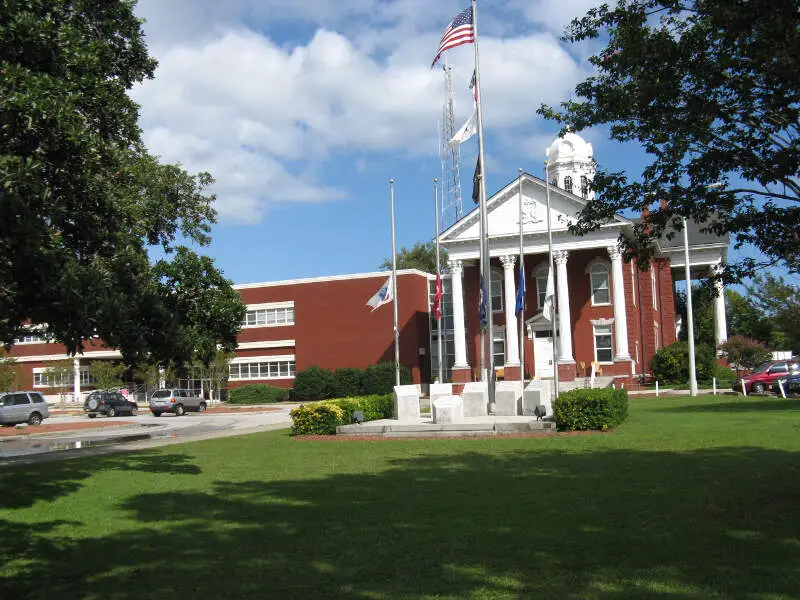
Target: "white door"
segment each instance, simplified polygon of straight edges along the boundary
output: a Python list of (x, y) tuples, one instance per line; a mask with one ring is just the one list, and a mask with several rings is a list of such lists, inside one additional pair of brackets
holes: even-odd
[(553, 343), (550, 331), (544, 330), (534, 331), (534, 347), (535, 371), (534, 376), (541, 378), (554, 378), (553, 359)]

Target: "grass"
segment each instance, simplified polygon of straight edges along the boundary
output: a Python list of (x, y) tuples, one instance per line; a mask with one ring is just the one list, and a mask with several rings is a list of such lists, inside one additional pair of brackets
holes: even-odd
[(710, 396), (697, 398), (632, 399), (630, 421), (611, 434), (542, 438), (365, 442), (299, 442), (282, 431), (175, 446), (160, 450), (0, 470), (0, 598), (174, 599), (229, 598), (387, 598), (752, 599), (800, 598), (800, 400), (760, 400)]

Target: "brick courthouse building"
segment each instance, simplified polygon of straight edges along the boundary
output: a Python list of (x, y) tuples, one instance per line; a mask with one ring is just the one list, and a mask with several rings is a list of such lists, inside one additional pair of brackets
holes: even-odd
[[(567, 228), (592, 192), (586, 187), (593, 174), (592, 147), (576, 134), (556, 139), (549, 149), (550, 204), (554, 254), (554, 273), (549, 274), (545, 180), (525, 173), (522, 177), (524, 254), (526, 283), (524, 370), (528, 377), (550, 378), (557, 367), (562, 382), (586, 375), (595, 361), (604, 374), (628, 382), (643, 373), (656, 350), (676, 341), (675, 280), (684, 279), (683, 235), (657, 243), (656, 257), (645, 271), (623, 260), (616, 241), (634, 222), (620, 216), (585, 237), (574, 237)], [(296, 372), (314, 364), (326, 368), (362, 367), (394, 359), (392, 307), (388, 304), (372, 312), (365, 302), (384, 284), (389, 272), (234, 285), (247, 307), (235, 359), (231, 360), (228, 387), (257, 382), (291, 388)], [(442, 327), (445, 380), (461, 384), (481, 377), (479, 309), (479, 215), (476, 209), (441, 234), (441, 244), (448, 250), (450, 260), (443, 278), (445, 290)], [(517, 178), (487, 200), (494, 334), (491, 346), (500, 378), (518, 379), (521, 366), (515, 300), (518, 283), (519, 229), (519, 182)], [(429, 382), (438, 371), (437, 332), (432, 313), (434, 275), (412, 270), (398, 272), (398, 298), (401, 362), (411, 368), (415, 383)], [(20, 366), (20, 387), (57, 394), (46, 374), (48, 366), (67, 357), (62, 346), (46, 342), (34, 332), (17, 342), (10, 353)], [(729, 240), (701, 233), (697, 224), (688, 224), (692, 279), (705, 277), (726, 259)], [(92, 386), (87, 361), (120, 359), (118, 351), (90, 343), (84, 354), (75, 358), (71, 389), (78, 394)], [(556, 305), (556, 364), (553, 364), (553, 325), (542, 309), (549, 276)], [(726, 340), (724, 297), (720, 294), (715, 305), (716, 340)], [(186, 384), (201, 389), (202, 382), (189, 380)]]

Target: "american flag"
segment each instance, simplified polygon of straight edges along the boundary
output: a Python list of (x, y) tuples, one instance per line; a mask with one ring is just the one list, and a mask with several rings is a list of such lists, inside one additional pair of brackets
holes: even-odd
[(439, 59), (444, 51), (456, 47), (460, 45), (474, 42), (473, 13), (471, 6), (455, 16), (442, 35), (437, 53), (430, 68), (432, 68)]

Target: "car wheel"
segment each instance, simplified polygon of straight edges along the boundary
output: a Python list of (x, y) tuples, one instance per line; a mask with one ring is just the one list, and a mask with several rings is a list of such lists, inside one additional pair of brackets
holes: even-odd
[(183, 406), (184, 405), (179, 404), (175, 407), (174, 412), (176, 416), (182, 416), (185, 414), (185, 410)]
[(160, 412), (154, 412), (152, 413), (154, 417), (160, 417), (162, 413)]
[(759, 394), (764, 393), (765, 388), (763, 383), (758, 382), (753, 384), (751, 391), (753, 393)]
[(198, 412), (205, 412), (207, 407), (205, 402), (202, 403), (201, 402), (198, 408)]
[(92, 419), (96, 418), (97, 415), (94, 413), (90, 413), (89, 415), (88, 413), (88, 417)]
[(41, 415), (37, 412), (33, 412), (29, 417), (27, 421), (29, 425), (36, 426), (40, 425), (42, 423), (42, 419)]
[(116, 411), (113, 406), (111, 407), (109, 407), (107, 411), (107, 415), (108, 417), (112, 417), (116, 416)]
[(137, 407), (136, 406), (132, 406), (134, 407), (131, 407), (130, 412), (131, 416), (136, 416), (138, 411)]

